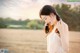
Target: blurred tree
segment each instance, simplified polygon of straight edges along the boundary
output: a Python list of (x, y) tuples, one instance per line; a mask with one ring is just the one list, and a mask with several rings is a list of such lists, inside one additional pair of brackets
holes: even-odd
[(62, 4), (61, 7), (58, 3), (55, 7), (55, 8), (60, 16), (63, 20), (64, 21), (69, 25), (69, 29), (72, 30), (80, 31), (80, 20), (79, 22), (80, 18), (80, 5), (78, 5), (73, 8), (71, 8), (71, 5), (67, 4)]
[(40, 25), (37, 21), (33, 20), (29, 22), (28, 21), (27, 27), (30, 29), (40, 29), (44, 26), (42, 25)]
[(1, 17), (0, 18), (0, 28), (6, 28), (7, 26), (5, 23), (4, 19)]

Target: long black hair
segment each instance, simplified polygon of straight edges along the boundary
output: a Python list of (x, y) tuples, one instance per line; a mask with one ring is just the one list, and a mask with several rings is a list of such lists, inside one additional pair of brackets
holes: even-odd
[[(41, 15), (51, 15), (49, 14), (54, 13), (56, 16), (57, 21), (61, 20), (60, 19), (60, 17), (56, 11), (53, 7), (49, 5), (47, 5), (43, 6), (43, 7), (40, 11), (40, 15), (39, 13), (41, 19)], [(45, 32), (48, 33), (49, 31), (49, 29), (48, 25), (49, 25), (48, 23), (45, 27)]]

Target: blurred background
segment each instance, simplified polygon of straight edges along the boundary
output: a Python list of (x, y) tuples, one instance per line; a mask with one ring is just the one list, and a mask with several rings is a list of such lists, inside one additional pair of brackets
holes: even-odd
[[(80, 0), (0, 0), (0, 49), (8, 49), (8, 52), (11, 53), (47, 53), (46, 48), (46, 34), (45, 34), (43, 29), (44, 27), (44, 21), (41, 20), (39, 16), (39, 12), (41, 8), (45, 5), (52, 5), (56, 10), (62, 19), (62, 20), (68, 24), (70, 33), (70, 49), (69, 53), (80, 53), (80, 38), (79, 39), (80, 35)], [(77, 52), (78, 50), (79, 52)]]

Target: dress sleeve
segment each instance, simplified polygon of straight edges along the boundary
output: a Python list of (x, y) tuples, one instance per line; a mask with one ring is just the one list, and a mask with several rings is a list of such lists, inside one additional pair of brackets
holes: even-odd
[(62, 47), (65, 52), (69, 52), (69, 34), (68, 25), (66, 23), (62, 22), (61, 23), (60, 25), (58, 22), (58, 26), (57, 26), (60, 33), (61, 43)]
[(61, 42), (62, 46), (64, 49), (64, 51), (68, 52), (69, 50), (69, 34), (68, 25), (67, 24), (63, 24), (60, 32), (62, 33), (60, 33), (61, 37)]

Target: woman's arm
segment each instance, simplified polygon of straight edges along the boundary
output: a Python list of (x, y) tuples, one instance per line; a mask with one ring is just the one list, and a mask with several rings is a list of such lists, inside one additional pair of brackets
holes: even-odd
[(60, 33), (61, 43), (63, 48), (67, 53), (69, 50), (69, 34), (68, 25), (62, 21), (58, 23), (57, 26), (58, 29)]

